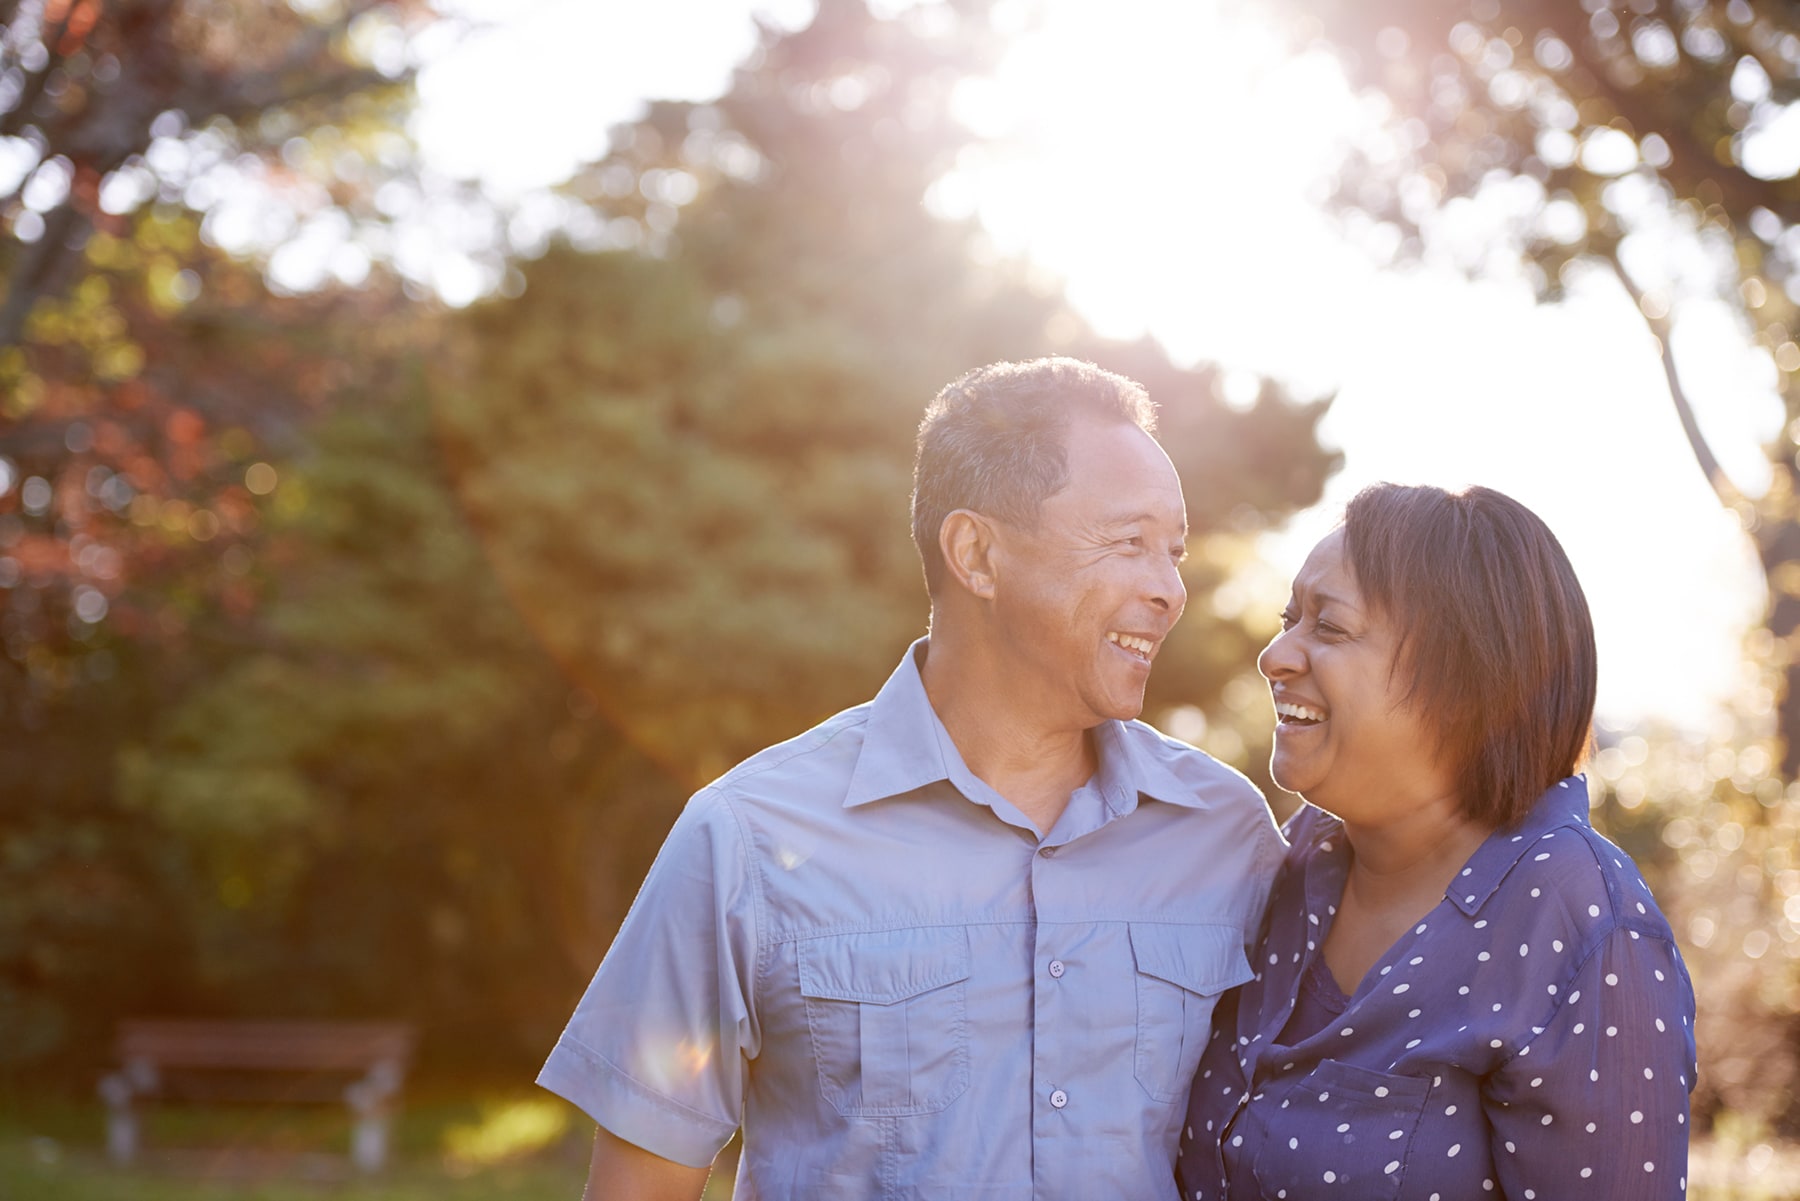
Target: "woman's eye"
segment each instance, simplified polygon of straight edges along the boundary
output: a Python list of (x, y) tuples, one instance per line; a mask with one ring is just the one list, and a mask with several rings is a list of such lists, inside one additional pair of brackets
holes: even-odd
[(1292, 629), (1297, 624), (1298, 618), (1291, 610), (1285, 610), (1280, 613), (1279, 618), (1281, 627), (1284, 631)]
[(1322, 634), (1329, 636), (1339, 636), (1343, 635), (1345, 631), (1332, 623), (1322, 620), (1315, 621), (1315, 628)]

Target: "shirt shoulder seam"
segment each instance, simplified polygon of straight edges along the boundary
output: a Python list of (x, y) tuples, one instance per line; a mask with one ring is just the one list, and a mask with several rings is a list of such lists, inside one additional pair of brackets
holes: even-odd
[(1545, 1016), (1541, 1027), (1533, 1026), (1531, 1038), (1524, 1041), (1496, 1066), (1497, 1070), (1509, 1067), (1550, 1028), (1571, 995), (1571, 986), (1598, 953), (1621, 935), (1646, 937), (1662, 943), (1678, 953), (1679, 949), (1671, 935), (1658, 930), (1640, 930), (1632, 923), (1613, 915), (1605, 923), (1605, 929), (1592, 939), (1586, 951), (1560, 981), (1555, 1004)]
[[(841, 713), (791, 740), (786, 753), (777, 755), (781, 745), (769, 748), (734, 767), (706, 786), (702, 791), (718, 790), (721, 794), (730, 792), (743, 782), (785, 765), (798, 758), (822, 750), (847, 731), (866, 728), (868, 722), (867, 705)], [(826, 732), (835, 722), (837, 727)]]

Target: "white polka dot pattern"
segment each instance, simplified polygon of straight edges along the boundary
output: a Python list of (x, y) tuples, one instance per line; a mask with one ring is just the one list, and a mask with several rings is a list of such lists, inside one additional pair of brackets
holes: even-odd
[(1182, 1139), (1181, 1196), (1203, 1201), (1353, 1197), (1360, 1201), (1427, 1201), (1431, 1198), (1625, 1196), (1644, 1201), (1675, 1201), (1685, 1190), (1688, 1086), (1694, 1080), (1693, 991), (1669, 930), (1633, 865), (1588, 826), (1585, 782), (1576, 777), (1547, 792), (1521, 826), (1484, 842), (1437, 907), (1389, 949), (1335, 1016), (1325, 1012), (1310, 1031), (1287, 1029), (1300, 983), (1330, 925), (1349, 853), (1337, 820), (1306, 806), (1288, 827), (1293, 848), (1276, 885), (1258, 959), (1272, 969), (1218, 1007), (1221, 1030), (1201, 1063), (1210, 1087), (1195, 1089), (1187, 1123), (1202, 1135)]

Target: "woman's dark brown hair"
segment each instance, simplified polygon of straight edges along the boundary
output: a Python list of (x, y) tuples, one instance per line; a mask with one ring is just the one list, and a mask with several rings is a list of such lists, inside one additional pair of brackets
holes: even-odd
[(1438, 732), (1440, 749), (1462, 774), (1464, 811), (1474, 820), (1501, 829), (1519, 821), (1543, 791), (1575, 771), (1589, 746), (1598, 658), (1588, 606), (1567, 555), (1542, 519), (1508, 496), (1479, 486), (1455, 494), (1436, 487), (1382, 484), (1366, 488), (1349, 503), (1344, 522), (1347, 555), (1363, 597), (1394, 625), (1400, 639), (1394, 669), (1407, 678), (1406, 700)]

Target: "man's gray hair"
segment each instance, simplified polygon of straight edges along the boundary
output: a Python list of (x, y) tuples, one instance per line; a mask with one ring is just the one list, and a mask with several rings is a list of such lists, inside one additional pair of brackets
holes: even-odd
[(911, 510), (913, 537), (922, 561), (928, 590), (935, 597), (945, 569), (938, 537), (948, 514), (963, 508), (1028, 528), (1036, 527), (1042, 502), (1068, 485), (1066, 433), (1075, 414), (1132, 424), (1152, 435), (1156, 433), (1156, 407), (1140, 383), (1068, 356), (1021, 362), (1000, 362), (970, 371), (943, 388), (927, 408), (918, 431)]

